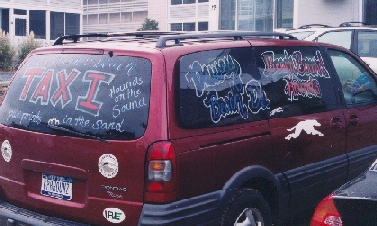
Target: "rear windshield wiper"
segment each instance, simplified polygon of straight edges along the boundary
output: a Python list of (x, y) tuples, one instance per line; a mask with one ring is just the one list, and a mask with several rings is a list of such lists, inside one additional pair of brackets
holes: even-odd
[(53, 125), (48, 125), (46, 126), (52, 129), (66, 132), (77, 135), (77, 136), (82, 137), (90, 138), (103, 142), (108, 143), (112, 143), (104, 139), (97, 136), (91, 135), (76, 131), (66, 128)]

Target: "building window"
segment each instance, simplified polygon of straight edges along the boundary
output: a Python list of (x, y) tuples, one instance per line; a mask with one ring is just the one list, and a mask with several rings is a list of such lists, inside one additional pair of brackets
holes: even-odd
[(26, 21), (27, 23), (26, 19), (18, 18), (16, 18), (15, 21), (15, 35), (18, 36), (26, 36)]
[(172, 23), (171, 26), (171, 31), (182, 31), (182, 24), (180, 23)]
[[(69, 13), (55, 12), (51, 12), (50, 17), (50, 33), (51, 31), (50, 38), (52, 40), (64, 35), (71, 35), (80, 33), (80, 14)], [(91, 15), (88, 16), (88, 17), (89, 21)]]
[(198, 3), (209, 2), (209, 0), (198, 0)]
[(1, 27), (2, 31), (6, 31), (4, 32), (9, 33), (9, 9), (0, 9), (1, 15)]
[(293, 1), (295, 0), (277, 0), (276, 3), (276, 28), (289, 28), (293, 27)]
[(271, 31), (273, 30), (273, 26), (274, 0), (231, 0), (233, 1), (225, 0), (220, 0), (220, 30), (242, 30)]
[(220, 16), (220, 20), (219, 29), (222, 30), (235, 30), (236, 6), (236, 0), (220, 0), (220, 12), (219, 10)]
[(147, 19), (148, 13), (147, 11), (136, 11), (138, 12), (133, 12), (133, 21), (137, 22), (138, 21), (144, 21), (145, 19), (146, 17)]
[(208, 22), (198, 22), (198, 31), (207, 31), (208, 29)]
[(45, 39), (46, 37), (46, 28), (45, 30), (46, 24), (46, 12), (42, 10), (31, 10), (29, 11), (30, 25), (30, 31), (33, 31), (35, 38)]
[(107, 24), (108, 22), (108, 14), (106, 13), (101, 13), (103, 14), (99, 14), (99, 24)]
[(80, 32), (80, 14), (69, 13), (65, 13), (65, 34), (70, 35), (75, 34), (79, 34)]
[[(196, 0), (171, 0), (171, 5), (186, 4), (192, 4), (196, 3)], [(208, 0), (207, 1), (208, 3)]]
[(58, 12), (51, 12), (50, 17), (50, 31), (51, 33), (49, 38), (53, 40), (59, 37), (64, 35), (64, 13)]
[(88, 15), (83, 15), (83, 17), (82, 21), (83, 25), (88, 25)]
[(183, 31), (195, 31), (196, 30), (195, 27), (195, 23), (183, 23)]
[(194, 31), (196, 30), (196, 26), (194, 22), (190, 23), (172, 23), (171, 26), (171, 31)]
[(121, 15), (121, 20), (122, 24), (124, 22), (131, 22), (132, 20), (132, 12), (122, 12)]
[(116, 23), (120, 23), (120, 13), (110, 13), (109, 16), (109, 23), (114, 23), (112, 24)]
[(377, 1), (375, 0), (364, 0), (364, 11), (363, 16), (364, 22), (368, 24), (377, 25)]
[(27, 15), (27, 10), (14, 9), (14, 14), (17, 15)]

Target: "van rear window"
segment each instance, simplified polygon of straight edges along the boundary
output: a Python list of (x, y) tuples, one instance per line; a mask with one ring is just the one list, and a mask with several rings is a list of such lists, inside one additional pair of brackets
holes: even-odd
[(149, 109), (151, 70), (151, 62), (147, 59), (128, 56), (120, 56), (73, 54), (49, 54), (47, 55), (35, 55), (29, 58), (25, 64), (19, 70), (10, 86), (7, 94), (0, 109), (0, 123), (5, 125), (33, 131), (57, 135), (77, 136), (87, 138), (123, 140), (137, 139), (143, 135), (146, 129)]

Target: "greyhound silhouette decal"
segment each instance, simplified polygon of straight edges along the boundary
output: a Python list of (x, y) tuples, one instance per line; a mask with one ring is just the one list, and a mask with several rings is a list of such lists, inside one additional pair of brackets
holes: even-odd
[(317, 121), (314, 119), (309, 119), (311, 120), (307, 120), (299, 122), (297, 125), (289, 129), (286, 130), (290, 131), (295, 130), (294, 132), (285, 137), (286, 140), (290, 140), (292, 138), (297, 138), (303, 130), (304, 131), (308, 134), (322, 136), (324, 136), (324, 134), (323, 134), (314, 128), (315, 126), (317, 127), (322, 125)]

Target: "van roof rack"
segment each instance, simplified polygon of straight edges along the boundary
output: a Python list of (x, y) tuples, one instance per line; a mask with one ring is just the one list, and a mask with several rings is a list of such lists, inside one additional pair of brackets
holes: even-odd
[(304, 29), (316, 27), (330, 28), (333, 27), (328, 25), (322, 24), (306, 24), (308, 25), (303, 25), (298, 28), (299, 29)]
[(339, 27), (353, 27), (357, 25), (360, 26), (374, 26), (372, 25), (367, 23), (361, 22), (344, 22), (340, 24)]
[[(63, 45), (65, 40), (72, 40), (71, 44), (72, 43), (77, 43), (79, 39), (84, 37), (93, 38), (103, 38), (124, 37), (147, 38), (153, 38), (157, 39), (156, 46), (158, 48), (163, 48), (165, 47), (182, 45), (181, 40), (192, 39), (219, 38), (233, 38), (233, 40), (241, 40), (245, 37), (274, 37), (278, 38), (282, 40), (284, 39), (297, 40), (297, 38), (291, 35), (285, 33), (273, 32), (244, 31), (227, 31), (205, 32), (171, 32), (141, 31), (139, 32), (118, 33), (100, 34), (102, 33), (95, 34), (91, 34), (69, 35), (60, 37), (55, 40), (54, 45)], [(174, 44), (170, 45), (166, 43), (170, 41), (174, 41)]]

